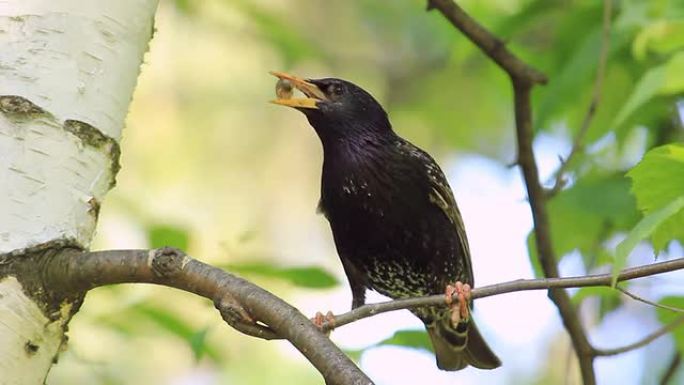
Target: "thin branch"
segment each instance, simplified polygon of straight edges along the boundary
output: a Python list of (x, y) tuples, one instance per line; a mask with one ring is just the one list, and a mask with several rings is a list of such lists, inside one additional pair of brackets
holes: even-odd
[[(241, 332), (263, 338), (282, 337), (291, 342), (322, 374), (327, 384), (343, 385), (352, 384), (365, 385), (372, 384), (371, 380), (307, 318), (296, 309), (271, 293), (243, 279), (189, 257), (178, 250), (170, 248), (149, 250), (118, 250), (94, 252), (82, 252), (78, 250), (69, 250), (59, 253), (44, 263), (43, 280), (48, 287), (57, 287), (64, 292), (83, 292), (99, 286), (123, 283), (151, 283), (172, 287), (200, 295), (213, 301), (226, 321)], [(266, 327), (256, 322), (262, 322)]]
[[(611, 287), (612, 274), (599, 274), (586, 276), (561, 278), (522, 279), (475, 288), (470, 293), (474, 299), (514, 292), (536, 290), (545, 290), (557, 288), (571, 288), (605, 286)], [(445, 295), (432, 295), (428, 296), (394, 300), (372, 304), (366, 304), (346, 313), (335, 315), (335, 328), (378, 314), (391, 311), (429, 306), (445, 306)], [(667, 261), (624, 269), (618, 276), (619, 282), (656, 275), (668, 272), (684, 269), (684, 257)], [(330, 325), (323, 323), (324, 330), (330, 330)]]
[[(533, 137), (531, 99), (531, 90), (535, 84), (543, 84), (546, 80), (545, 76), (519, 59), (507, 49), (501, 40), (497, 38), (469, 16), (452, 0), (428, 0), (428, 9), (437, 9), (458, 29), (504, 70), (510, 77), (514, 92), (514, 108), (518, 150), (518, 163), (521, 167), (526, 186), (534, 223), (534, 232), (539, 261), (545, 276), (551, 278), (559, 277), (556, 257), (551, 242), (550, 226), (545, 204), (546, 194), (541, 184), (532, 146)], [(593, 349), (568, 294), (563, 290), (549, 290), (549, 297), (557, 307), (565, 327), (571, 339), (577, 356), (584, 385), (594, 385), (596, 381), (593, 365)]]
[(671, 322), (640, 340), (631, 344), (622, 347), (610, 349), (595, 349), (594, 354), (596, 356), (611, 356), (620, 354), (643, 347), (647, 345), (656, 339), (672, 331), (684, 323), (684, 315), (680, 315)]
[(601, 44), (596, 76), (590, 103), (581, 125), (573, 140), (571, 150), (567, 157), (562, 161), (560, 166), (556, 173), (555, 182), (553, 187), (547, 192), (551, 196), (557, 194), (564, 186), (566, 182), (564, 178), (569, 167), (570, 163), (577, 154), (583, 151), (584, 139), (597, 110), (601, 97), (610, 47), (610, 38), (612, 14), (612, 0), (603, 0), (603, 14)]
[(660, 304), (646, 299), (630, 292), (620, 287), (616, 287), (616, 289), (631, 298), (635, 300), (649, 305), (655, 307), (675, 312), (684, 313), (684, 309), (667, 305)]
[(681, 353), (678, 351), (674, 353), (674, 354), (667, 368), (660, 381), (660, 385), (668, 385), (673, 378), (680, 366), (682, 360)]

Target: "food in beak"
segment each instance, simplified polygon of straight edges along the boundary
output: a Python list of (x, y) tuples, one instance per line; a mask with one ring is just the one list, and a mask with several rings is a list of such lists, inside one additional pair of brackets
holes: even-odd
[(293, 85), (291, 81), (287, 79), (281, 78), (277, 81), (275, 89), (276, 95), (278, 99), (288, 99), (292, 98), (293, 94)]

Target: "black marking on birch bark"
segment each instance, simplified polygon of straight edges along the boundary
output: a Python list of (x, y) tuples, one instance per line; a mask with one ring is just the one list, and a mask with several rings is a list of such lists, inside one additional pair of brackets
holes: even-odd
[(84, 145), (92, 147), (96, 149), (105, 151), (110, 156), (111, 162), (110, 170), (111, 174), (110, 189), (114, 187), (116, 183), (116, 176), (120, 168), (120, 158), (121, 152), (120, 147), (117, 141), (101, 132), (100, 130), (89, 124), (81, 121), (69, 119), (64, 122), (64, 129), (79, 138)]
[(29, 340), (25, 343), (24, 347), (27, 354), (27, 355), (31, 356), (35, 355), (38, 351), (40, 347), (30, 340)]
[(100, 201), (95, 198), (96, 197), (91, 197), (87, 202), (89, 206), (88, 211), (89, 214), (93, 217), (96, 222), (98, 218), (101, 206)]
[(70, 317), (76, 313), (82, 302), (84, 293), (66, 293), (58, 288), (52, 288), (45, 284), (45, 269), (51, 259), (59, 253), (83, 253), (83, 247), (70, 239), (59, 239), (40, 244), (35, 246), (14, 251), (0, 255), (0, 261), (4, 261), (0, 265), (0, 279), (9, 276), (13, 276), (20, 282), (24, 294), (33, 300), (41, 309), (44, 315), (51, 321), (57, 321), (66, 315), (62, 313), (62, 309), (67, 303), (72, 305), (70, 312), (65, 316)]
[[(83, 248), (73, 239), (60, 239), (40, 244), (32, 247), (14, 251), (0, 255), (0, 279), (7, 276), (14, 276), (19, 282), (25, 295), (30, 298), (41, 310), (44, 316), (51, 322), (59, 322), (62, 332), (60, 347), (53, 357), (53, 362), (56, 363), (59, 355), (67, 346), (68, 338), (66, 334), (68, 330), (68, 323), (75, 313), (79, 310), (85, 296), (85, 292), (66, 292), (60, 288), (51, 286), (46, 280), (48, 266), (55, 269), (50, 263), (53, 257), (62, 253), (71, 253), (78, 254), (83, 252)], [(24, 346), (25, 353), (30, 356), (35, 355), (41, 346), (29, 339)], [(66, 274), (66, 270), (60, 272)]]
[(43, 115), (49, 115), (46, 111), (29, 100), (21, 96), (13, 95), (0, 95), (0, 111), (6, 114), (19, 118), (28, 119)]
[(2, 273), (8, 268), (4, 265), (11, 265), (14, 261), (37, 253), (44, 252), (51, 249), (59, 249), (72, 248), (84, 251), (85, 249), (75, 238), (61, 238), (20, 249), (16, 249), (6, 253), (0, 253), (0, 279), (6, 275)]

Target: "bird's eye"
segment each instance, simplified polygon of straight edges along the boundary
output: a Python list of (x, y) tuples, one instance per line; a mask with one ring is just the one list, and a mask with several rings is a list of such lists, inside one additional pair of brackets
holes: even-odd
[(336, 84), (331, 84), (328, 88), (328, 94), (341, 95), (342, 95), (344, 91), (342, 87), (340, 85)]

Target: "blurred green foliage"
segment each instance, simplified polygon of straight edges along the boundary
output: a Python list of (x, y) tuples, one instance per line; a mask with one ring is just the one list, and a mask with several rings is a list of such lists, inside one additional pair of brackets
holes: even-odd
[(363, 349), (353, 350), (346, 350), (345, 353), (355, 360), (359, 360), (364, 351), (371, 348), (383, 346), (397, 346), (433, 352), (433, 348), (428, 335), (424, 330), (407, 329), (405, 330), (399, 330), (395, 332), (389, 337), (382, 340)]
[[(103, 207), (98, 244), (101, 248), (142, 247), (174, 246), (251, 279), (256, 277), (288, 299), (305, 289), (338, 287), (340, 280), (327, 271), (341, 271), (331, 248), (319, 247), (314, 239), (331, 240), (316, 232), (325, 227), (312, 214), (318, 180), (320, 150), (312, 134), (301, 129), (301, 119), (286, 121), (265, 106), (275, 84), (266, 71), (280, 69), (306, 75), (347, 77), (371, 91), (389, 111), (396, 130), (437, 157), (471, 151), (498, 160), (503, 168), (516, 157), (510, 85), (506, 76), (436, 12), (425, 12), (425, 0), (323, 2), (315, 0), (175, 0), (161, 3), (156, 25), (158, 30), (142, 72), (123, 144), (123, 166), (118, 185)], [(622, 0), (613, 2), (611, 40), (601, 97), (580, 152), (567, 167), (569, 184), (548, 202), (554, 248), (560, 259), (578, 252), (585, 272), (625, 265), (635, 244), (650, 238), (657, 252), (684, 240), (684, 148), (681, 144), (683, 113), (675, 107), (684, 95), (684, 2), (677, 0)], [(277, 348), (227, 331), (209, 305), (189, 297), (169, 300), (167, 291), (106, 288), (91, 294), (73, 324), (75, 349), (97, 356), (87, 342), (103, 338), (127, 352), (118, 339), (142, 334), (155, 341), (175, 336), (163, 349), (179, 371), (210, 364), (223, 367), (224, 383), (274, 383), (290, 377), (290, 383), (317, 384), (320, 379), (304, 361), (254, 371)], [(535, 88), (533, 96), (535, 133), (558, 136), (571, 144), (588, 112), (593, 93), (601, 44), (603, 2), (595, 0), (464, 0), (459, 2), (471, 15), (503, 39), (511, 50), (548, 75), (549, 85)], [(119, 372), (115, 363), (96, 373), (75, 360), (57, 366), (51, 375), (54, 383), (160, 383), (164, 375), (151, 365), (126, 360), (135, 347), (117, 363), (131, 371)], [(599, 319), (623, 304), (615, 289), (583, 287), (572, 297), (577, 303), (596, 298)], [(423, 331), (403, 330), (376, 344), (430, 349), (428, 338)], [(531, 266), (540, 275), (532, 232), (528, 238)], [(674, 335), (679, 351), (684, 353), (684, 336), (679, 328)], [(661, 300), (684, 308), (681, 296)], [(658, 309), (660, 322), (669, 322), (671, 315)], [(183, 343), (187, 351), (175, 353), (175, 342)], [(319, 255), (304, 264), (302, 255)], [(116, 357), (101, 356), (108, 363)], [(166, 223), (185, 223), (180, 228)]]
[(339, 283), (336, 278), (322, 268), (313, 266), (299, 267), (286, 267), (274, 265), (272, 261), (266, 262), (252, 262), (240, 264), (230, 264), (223, 266), (226, 270), (248, 277), (256, 276), (279, 279), (304, 288), (329, 288), (337, 286)]
[[(658, 320), (664, 325), (670, 324), (678, 318), (682, 316), (682, 313), (662, 308), (658, 308), (657, 311)], [(663, 298), (658, 302), (659, 304), (671, 307), (675, 309), (684, 309), (684, 297), (678, 296), (668, 296)], [(677, 348), (680, 352), (684, 352), (684, 328), (676, 328), (672, 333)]]
[(174, 247), (183, 250), (188, 250), (189, 238), (188, 232), (184, 229), (166, 224), (156, 224), (148, 226), (148, 240), (150, 247), (157, 248), (169, 246), (170, 247)]

